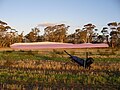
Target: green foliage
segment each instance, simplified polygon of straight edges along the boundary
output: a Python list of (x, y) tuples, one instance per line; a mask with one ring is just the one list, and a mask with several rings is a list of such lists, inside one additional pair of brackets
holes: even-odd
[(67, 58), (61, 57), (61, 52), (59, 56), (58, 52), (56, 55), (56, 52), (52, 51), (51, 51), (49, 55), (44, 55), (46, 54), (42, 55), (44, 54), (39, 54), (39, 52), (38, 51), (34, 51), (28, 50), (30, 51), (25, 51), (19, 50), (21, 51), (6, 51), (0, 52), (0, 60), (50, 60), (65, 61), (69, 59)]

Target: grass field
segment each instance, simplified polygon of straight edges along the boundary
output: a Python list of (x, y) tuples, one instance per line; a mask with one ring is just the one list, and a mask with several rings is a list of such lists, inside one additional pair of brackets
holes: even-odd
[(93, 57), (94, 59), (94, 63), (92, 64), (92, 68), (89, 70), (82, 67), (70, 61), (70, 60), (67, 55), (63, 52), (64, 49), (42, 49), (37, 51), (33, 51), (29, 50), (30, 51), (17, 50), (17, 51), (9, 49), (10, 50), (6, 49), (0, 51), (0, 89), (7, 90), (57, 90), (85, 90), (83, 89), (92, 90), (119, 90), (120, 88), (120, 50), (118, 49), (103, 48), (105, 49), (98, 48), (100, 49), (66, 49), (70, 54), (83, 58), (86, 58), (85, 54), (87, 50), (89, 54), (89, 57)]

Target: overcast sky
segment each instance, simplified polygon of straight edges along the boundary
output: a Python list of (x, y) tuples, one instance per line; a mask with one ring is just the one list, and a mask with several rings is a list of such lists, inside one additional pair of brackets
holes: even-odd
[(11, 27), (16, 29), (20, 34), (23, 30), (25, 34), (29, 33), (31, 30), (31, 28), (38, 26), (36, 25), (40, 25), (42, 26), (40, 27), (42, 33), (43, 31), (41, 27), (45, 25), (48, 24), (59, 24), (63, 23), (71, 26), (69, 30), (69, 33), (73, 33), (76, 28), (82, 28), (85, 24), (90, 23), (92, 23), (97, 26), (96, 29), (97, 27), (100, 31), (102, 28), (102, 27), (107, 25), (107, 23), (115, 21), (118, 22), (120, 22), (120, 1), (118, 0), (0, 0), (0, 20), (7, 22)]

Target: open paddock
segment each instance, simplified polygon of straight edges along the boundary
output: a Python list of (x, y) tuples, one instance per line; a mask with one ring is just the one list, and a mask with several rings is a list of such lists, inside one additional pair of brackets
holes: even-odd
[[(77, 49), (73, 48), (75, 49), (61, 48), (63, 49), (49, 49), (29, 50), (20, 50), (8, 49), (4, 49), (0, 51), (0, 89), (23, 90), (49, 90), (58, 89), (65, 90), (74, 89), (72, 90), (81, 89), (106, 89), (119, 90), (120, 88), (120, 51), (119, 49), (105, 48), (93, 48), (85, 49), (87, 48)], [(94, 58), (94, 63), (92, 64), (92, 68), (89, 70), (82, 67), (70, 61), (69, 57), (64, 53), (64, 49), (65, 50), (71, 54), (79, 57), (86, 58), (86, 51), (88, 52), (88, 56)]]

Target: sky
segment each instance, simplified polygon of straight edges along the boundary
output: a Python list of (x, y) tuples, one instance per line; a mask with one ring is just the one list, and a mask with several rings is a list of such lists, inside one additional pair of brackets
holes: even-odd
[(39, 29), (41, 30), (41, 34), (43, 34), (44, 33), (43, 26), (48, 24), (60, 24), (64, 23), (67, 27), (68, 24), (70, 27), (68, 33), (72, 33), (78, 28), (83, 28), (84, 25), (90, 23), (94, 24), (99, 31), (100, 32), (103, 27), (106, 26), (107, 26), (108, 23), (113, 22), (120, 22), (120, 1), (118, 0), (0, 0), (0, 20), (1, 20), (8, 23), (11, 27), (15, 29), (20, 33), (24, 30), (24, 34), (28, 34), (31, 30), (31, 28), (33, 28), (39, 25)]

